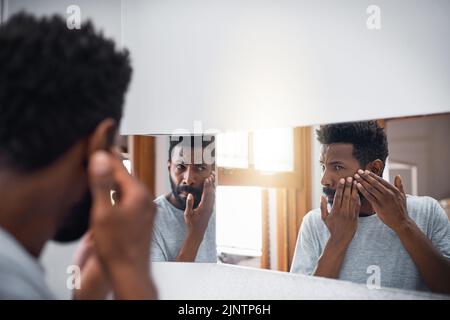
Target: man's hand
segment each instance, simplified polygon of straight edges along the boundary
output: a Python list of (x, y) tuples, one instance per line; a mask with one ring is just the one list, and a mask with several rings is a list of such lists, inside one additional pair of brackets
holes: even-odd
[[(154, 216), (154, 206), (144, 186), (128, 174), (119, 158), (105, 152), (101, 151), (95, 153), (90, 160), (89, 167), (89, 173), (90, 185), (93, 198), (93, 205), (91, 213), (91, 227), (92, 235), (95, 245), (95, 250), (111, 281), (115, 297), (121, 299), (138, 299), (155, 298), (155, 290), (149, 274), (150, 255), (150, 245)], [(120, 195), (119, 202), (113, 206), (111, 200), (111, 190), (117, 186)]]
[(330, 212), (328, 212), (326, 199), (322, 196), (321, 199), (321, 217), (330, 232), (330, 240), (341, 244), (348, 245), (351, 241), (356, 231), (360, 207), (360, 201), (356, 186), (356, 182), (350, 177), (346, 179), (341, 179), (338, 184), (335, 195), (332, 207)]
[(200, 203), (196, 209), (193, 208), (194, 202), (194, 198), (192, 194), (189, 194), (186, 201), (186, 208), (184, 214), (184, 218), (190, 232), (202, 234), (205, 232), (212, 214), (215, 202), (215, 171), (204, 181), (202, 197)]
[(95, 245), (92, 236), (92, 232), (88, 231), (81, 241), (75, 253), (75, 258), (74, 260), (75, 264), (79, 266), (81, 271), (81, 289), (73, 289), (73, 299), (78, 300), (102, 300), (106, 298), (110, 289), (110, 282), (107, 277), (107, 275), (95, 251)]
[(395, 231), (402, 227), (406, 223), (410, 220), (407, 213), (406, 197), (400, 176), (396, 176), (393, 185), (388, 182), (381, 177), (369, 171), (358, 170), (358, 173), (354, 175), (358, 183), (357, 185), (358, 189), (370, 203), (383, 223), (385, 224)]
[(330, 233), (330, 237), (318, 262), (314, 275), (317, 276), (332, 278), (338, 278), (345, 255), (348, 246), (352, 240), (357, 229), (357, 224), (360, 207), (360, 201), (356, 186), (356, 182), (350, 176), (346, 179), (341, 179), (338, 184), (335, 195), (331, 211), (329, 213), (327, 209), (327, 203), (324, 197), (321, 198), (321, 213), (322, 219), (326, 225)]
[(209, 178), (205, 179), (201, 201), (196, 209), (193, 208), (194, 200), (193, 195), (189, 194), (186, 201), (186, 208), (184, 214), (185, 222), (188, 229), (187, 234), (176, 260), (180, 262), (194, 262), (201, 243), (203, 240), (210, 218), (212, 214), (215, 202), (215, 173), (213, 172)]
[(445, 257), (436, 249), (431, 241), (408, 215), (406, 201), (406, 197), (400, 176), (396, 176), (393, 186), (380, 177), (368, 171), (364, 171), (360, 170), (355, 176), (358, 182), (357, 186), (360, 191), (372, 205), (380, 219), (396, 233), (404, 247), (414, 262), (419, 272), (430, 290), (436, 292), (450, 294), (450, 260)]

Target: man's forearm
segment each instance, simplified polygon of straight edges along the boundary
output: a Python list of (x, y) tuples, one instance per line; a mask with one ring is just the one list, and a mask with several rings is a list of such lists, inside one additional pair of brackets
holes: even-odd
[(430, 290), (436, 292), (450, 294), (450, 261), (446, 258), (434, 247), (432, 243), (417, 226), (414, 221), (409, 219), (404, 223), (394, 230), (399, 237), (404, 247), (407, 251), (417, 267), (419, 272)]
[(198, 250), (203, 240), (203, 233), (189, 232), (188, 231), (188, 235), (187, 235), (182, 247), (176, 259), (177, 262), (194, 262), (198, 252)]
[(324, 277), (338, 279), (342, 265), (348, 245), (347, 243), (339, 243), (330, 238), (327, 243), (323, 252), (318, 262), (318, 264), (314, 274), (314, 276)]

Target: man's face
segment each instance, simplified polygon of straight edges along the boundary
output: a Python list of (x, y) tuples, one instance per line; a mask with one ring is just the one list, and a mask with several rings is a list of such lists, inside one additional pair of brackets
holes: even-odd
[(361, 166), (358, 161), (353, 155), (353, 145), (345, 143), (335, 143), (337, 144), (323, 145), (320, 161), (323, 173), (321, 183), (323, 186), (323, 192), (327, 198), (328, 203), (333, 204), (335, 191), (338, 183), (341, 178), (353, 177), (354, 175)]
[(87, 231), (89, 227), (90, 215), (91, 208), (92, 204), (92, 200), (90, 191), (88, 190), (80, 201), (71, 207), (71, 208), (64, 218), (57, 231), (53, 239), (58, 242), (62, 242), (62, 243), (75, 241), (82, 237)]
[(203, 186), (205, 179), (211, 175), (213, 170), (213, 165), (207, 164), (204, 162), (202, 156), (200, 163), (195, 163), (194, 158), (194, 152), (202, 152), (204, 150), (200, 148), (193, 148), (189, 151), (181, 146), (178, 145), (173, 148), (171, 161), (169, 161), (169, 170), (172, 193), (176, 200), (179, 207), (184, 210), (186, 206), (186, 200), (189, 193), (193, 194), (194, 200), (194, 208), (196, 208), (200, 203), (203, 190)]
[(63, 243), (75, 241), (82, 237), (86, 233), (89, 228), (91, 207), (92, 207), (92, 198), (88, 183), (87, 174), (88, 160), (83, 161), (81, 166), (76, 165), (76, 167), (71, 169), (72, 174), (69, 179), (71, 182), (72, 193), (77, 200), (68, 208), (52, 240)]

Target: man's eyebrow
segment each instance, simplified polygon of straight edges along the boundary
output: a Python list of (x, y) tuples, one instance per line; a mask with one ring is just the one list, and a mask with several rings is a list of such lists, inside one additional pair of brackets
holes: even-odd
[[(346, 164), (343, 161), (339, 160), (332, 160), (327, 163), (329, 165), (344, 164)], [(325, 163), (322, 159), (318, 161), (320, 162), (318, 163), (322, 164), (326, 164)]]
[(345, 163), (339, 160), (333, 160), (329, 162), (330, 165), (343, 164)]

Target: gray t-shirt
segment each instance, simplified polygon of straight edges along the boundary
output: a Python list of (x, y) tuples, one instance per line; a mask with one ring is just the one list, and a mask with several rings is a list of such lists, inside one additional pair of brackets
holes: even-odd
[[(355, 235), (346, 252), (338, 279), (367, 284), (370, 276), (379, 271), (380, 286), (413, 290), (429, 291), (414, 263), (395, 232), (383, 223), (376, 214), (370, 216), (358, 218), (358, 227)], [(431, 240), (433, 244), (446, 258), (450, 258), (450, 224), (447, 216), (437, 201), (429, 197), (418, 197), (407, 195), (407, 209), (409, 215), (425, 235)], [(320, 209), (316, 209), (309, 212), (304, 218), (300, 230), (291, 270), (291, 272), (310, 275), (314, 273), (319, 259), (329, 238), (329, 232), (321, 217)]]
[[(153, 232), (153, 239), (151, 247), (151, 261), (159, 262), (162, 261), (175, 261), (178, 255), (186, 236), (187, 228), (184, 219), (184, 211), (175, 207), (167, 200), (164, 194), (154, 200), (157, 209), (156, 214)], [(217, 263), (215, 219), (215, 211), (210, 218), (207, 229), (205, 233), (204, 238), (200, 246), (196, 257), (195, 262)]]
[(29, 300), (54, 299), (54, 297), (48, 288), (45, 279), (44, 271), (36, 259), (28, 253), (18, 241), (6, 231), (0, 228), (0, 299), (25, 299)]

